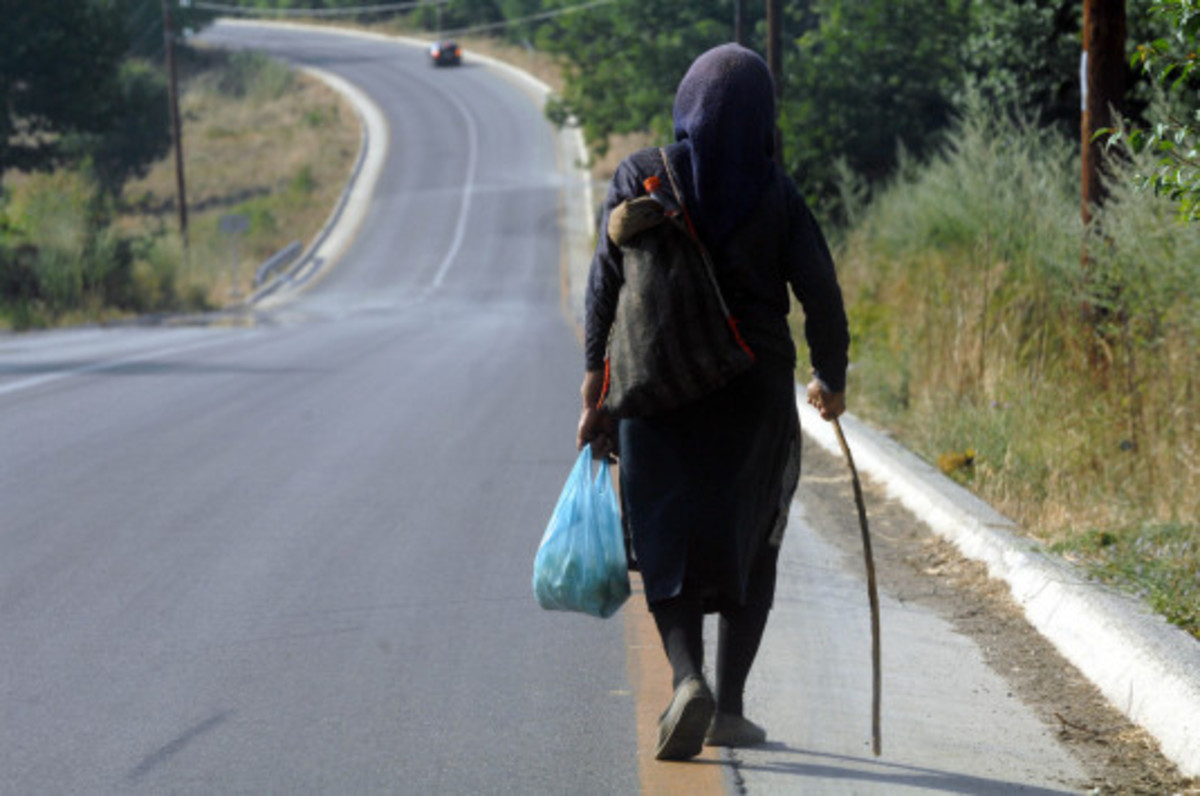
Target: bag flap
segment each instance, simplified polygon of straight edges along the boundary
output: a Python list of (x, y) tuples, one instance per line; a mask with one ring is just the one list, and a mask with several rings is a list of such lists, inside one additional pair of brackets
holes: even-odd
[(610, 212), (607, 232), (610, 239), (619, 246), (624, 245), (641, 232), (663, 223), (666, 217), (662, 207), (657, 201), (647, 195), (630, 200), (624, 200)]

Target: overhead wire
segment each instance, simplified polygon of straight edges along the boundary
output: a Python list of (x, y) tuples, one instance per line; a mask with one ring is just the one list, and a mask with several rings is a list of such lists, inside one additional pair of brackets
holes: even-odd
[[(445, 5), (454, 0), (409, 0), (405, 2), (341, 8), (289, 8), (285, 9), (255, 8), (200, 0), (191, 4), (193, 8), (206, 11), (264, 17), (271, 16), (318, 17), (348, 16), (361, 14), (407, 10), (424, 6)], [(496, 30), (529, 22), (538, 21), (577, 12), (612, 3), (617, 0), (592, 0), (575, 5), (546, 11), (514, 19), (444, 30), (443, 35), (461, 35)]]
[(262, 8), (201, 1), (192, 3), (191, 7), (200, 10), (221, 13), (239, 14), (248, 16), (332, 17), (408, 10), (423, 6), (447, 4), (453, 0), (406, 0), (405, 2), (380, 4), (365, 6), (326, 8)]
[(151, 33), (156, 31), (161, 30), (161, 20), (157, 18), (153, 18), (149, 22), (138, 35), (130, 39), (131, 49), (135, 51), (139, 50), (146, 39)]
[(441, 32), (446, 35), (461, 35), (495, 30), (526, 23), (555, 17), (586, 10), (616, 2), (616, 0), (590, 0), (592, 1), (575, 5), (499, 22), (445, 30)]

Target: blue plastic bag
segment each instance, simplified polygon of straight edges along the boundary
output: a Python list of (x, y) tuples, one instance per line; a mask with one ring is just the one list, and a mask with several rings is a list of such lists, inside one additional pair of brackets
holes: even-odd
[(613, 615), (631, 594), (625, 548), (619, 510), (612, 486), (608, 462), (601, 459), (598, 472), (593, 478), (590, 446), (585, 446), (567, 480), (543, 536), (534, 561), (533, 590), (539, 604), (543, 609), (580, 612), (603, 618)]

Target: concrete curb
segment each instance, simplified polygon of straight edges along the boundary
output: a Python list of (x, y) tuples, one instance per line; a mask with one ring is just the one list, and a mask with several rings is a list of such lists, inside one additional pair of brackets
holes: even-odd
[(349, 101), (360, 118), (362, 133), (359, 155), (345, 187), (333, 211), (310, 245), (293, 266), (253, 295), (248, 303), (264, 307), (272, 305), (268, 300), (282, 290), (299, 290), (336, 261), (350, 245), (369, 208), (379, 174), (385, 161), (388, 147), (388, 126), (380, 110), (367, 96), (351, 84), (330, 73), (310, 67), (303, 67), (302, 71), (322, 81)]
[[(300, 70), (320, 80), (348, 101), (358, 115), (362, 130), (358, 157), (337, 203), (319, 232), (292, 266), (251, 295), (246, 302), (247, 306), (268, 308), (285, 300), (284, 294), (301, 289), (332, 265), (348, 248), (369, 209), (375, 186), (388, 151), (388, 125), (381, 111), (369, 97), (355, 86), (330, 72), (307, 66)], [(241, 27), (279, 27), (314, 30), (324, 29), (290, 23), (264, 23), (222, 18), (221, 23)]]
[[(885, 485), (889, 493), (939, 534), (956, 545), (963, 554), (986, 565), (991, 576), (1004, 580), (1031, 623), (1125, 715), (1148, 731), (1159, 741), (1162, 752), (1187, 776), (1200, 776), (1200, 645), (1191, 636), (1168, 623), (1131, 598), (1085, 579), (1070, 566), (1041, 552), (1033, 541), (1019, 537), (1017, 525), (962, 487), (890, 439), (848, 416), (840, 421), (860, 472)], [(798, 388), (797, 402), (806, 436), (838, 457), (841, 453), (834, 431), (806, 402), (802, 389)]]

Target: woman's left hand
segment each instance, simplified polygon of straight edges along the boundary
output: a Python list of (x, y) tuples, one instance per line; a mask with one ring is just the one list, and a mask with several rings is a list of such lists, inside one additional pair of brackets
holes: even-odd
[(606, 458), (615, 451), (615, 424), (614, 419), (609, 412), (599, 406), (603, 389), (604, 375), (603, 371), (587, 371), (580, 389), (583, 406), (577, 430), (577, 449), (581, 450), (586, 444), (591, 443), (593, 458)]
[(818, 410), (823, 420), (832, 421), (838, 418), (845, 410), (845, 396), (844, 392), (833, 393), (826, 390), (823, 383), (818, 379), (813, 379), (807, 386), (807, 402)]
[(603, 409), (594, 407), (583, 407), (577, 431), (577, 449), (581, 449), (589, 442), (592, 446), (592, 454), (595, 459), (607, 458), (615, 451), (615, 424), (610, 413)]

